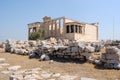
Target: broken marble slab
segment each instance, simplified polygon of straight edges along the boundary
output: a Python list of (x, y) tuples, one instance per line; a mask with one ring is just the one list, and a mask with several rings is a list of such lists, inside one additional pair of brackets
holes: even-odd
[(46, 54), (42, 54), (40, 58), (40, 60), (50, 60), (50, 57)]
[(26, 75), (24, 78), (24, 80), (43, 80), (43, 78), (37, 74), (29, 74), (31, 75)]
[(7, 63), (4, 63), (0, 64), (0, 66), (7, 66), (11, 65)]
[(17, 66), (19, 65), (15, 66), (13, 66), (6, 68), (10, 71), (15, 71), (21, 68), (21, 66)]
[(2, 74), (12, 74), (12, 71), (1, 71)]
[(46, 78), (50, 78), (52, 74), (50, 73), (42, 73), (41, 76), (42, 77), (46, 79)]
[(24, 80), (23, 77), (23, 75), (10, 75), (9, 80)]
[(57, 80), (74, 80), (78, 77), (77, 76), (69, 75), (65, 75), (63, 76), (59, 76), (61, 77)]
[(51, 76), (53, 77), (60, 77), (61, 74), (60, 73), (56, 73)]
[(81, 78), (80, 80), (97, 80), (93, 78), (82, 77)]
[(0, 63), (1, 63), (5, 62), (5, 58), (0, 58)]

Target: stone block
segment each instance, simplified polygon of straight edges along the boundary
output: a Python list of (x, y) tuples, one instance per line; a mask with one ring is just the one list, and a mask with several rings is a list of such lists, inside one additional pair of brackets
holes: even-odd
[(21, 75), (10, 75), (10, 76), (9, 80), (23, 80), (23, 76)]
[(13, 66), (6, 68), (10, 71), (15, 71), (21, 68), (21, 66)]
[(115, 69), (120, 69), (120, 63), (115, 63), (114, 66)]
[(11, 65), (7, 63), (4, 63), (0, 64), (0, 66), (7, 66)]
[(46, 54), (42, 54), (40, 58), (40, 60), (50, 60), (50, 57)]
[(47, 79), (45, 78), (50, 78), (52, 74), (48, 73), (43, 73), (42, 72), (41, 77)]
[(1, 71), (2, 74), (8, 74), (6, 75), (11, 74), (13, 73), (10, 71)]
[(53, 77), (60, 77), (62, 75), (60, 73), (56, 73), (51, 76)]
[(79, 49), (78, 47), (71, 47), (71, 52), (74, 53), (78, 53)]
[(74, 80), (78, 77), (77, 76), (67, 75), (63, 75), (65, 76), (59, 76), (61, 77), (57, 80)]
[(4, 61), (7, 59), (3, 58), (0, 58), (0, 63), (6, 62)]
[(80, 80), (97, 80), (93, 78), (82, 77), (81, 78)]
[(113, 54), (118, 52), (118, 48), (116, 47), (107, 47), (106, 49), (106, 53)]
[(85, 48), (85, 52), (86, 52), (90, 53), (95, 52), (95, 48), (91, 46), (86, 46)]

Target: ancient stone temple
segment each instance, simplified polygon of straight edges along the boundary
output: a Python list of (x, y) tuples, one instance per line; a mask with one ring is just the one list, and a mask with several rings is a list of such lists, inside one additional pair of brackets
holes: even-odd
[(98, 23), (87, 23), (71, 19), (65, 17), (61, 17), (52, 19), (51, 17), (46, 16), (44, 17), (43, 18), (43, 22), (37, 22), (29, 23), (28, 26), (28, 37), (30, 36), (31, 32), (35, 32), (39, 30), (39, 29), (43, 29), (45, 31), (44, 34), (46, 38), (53, 37), (58, 38), (62, 38), (63, 40), (63, 38), (71, 40), (75, 40), (95, 42), (98, 41)]

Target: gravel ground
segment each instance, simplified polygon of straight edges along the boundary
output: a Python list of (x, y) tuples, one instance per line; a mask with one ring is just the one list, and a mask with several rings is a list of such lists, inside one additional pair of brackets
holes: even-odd
[(85, 62), (87, 63), (79, 63), (75, 61), (70, 60), (66, 60), (56, 59), (52, 61), (54, 62), (46, 61), (39, 61), (39, 59), (29, 59), (28, 56), (24, 56), (13, 54), (1, 52), (0, 54), (0, 58), (5, 58), (5, 60), (6, 58), (5, 63), (9, 63), (11, 65), (1, 68), (0, 69), (0, 80), (9, 80), (9, 75), (2, 74), (1, 71), (6, 71), (7, 69), (7, 67), (12, 66), (19, 65), (23, 68), (20, 69), (26, 69), (41, 68), (43, 70), (48, 71), (54, 73), (66, 74), (73, 75), (77, 76), (77, 79), (75, 80), (80, 80), (81, 77), (93, 78), (99, 80), (120, 80), (120, 70), (116, 70), (112, 69), (113, 70), (105, 69), (104, 69), (100, 67), (94, 67), (96, 66), (92, 64)]

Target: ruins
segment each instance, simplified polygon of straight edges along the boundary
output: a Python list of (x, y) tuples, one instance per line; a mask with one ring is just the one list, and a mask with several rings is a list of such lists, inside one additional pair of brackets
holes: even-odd
[(46, 39), (47, 38), (53, 37), (62, 39), (77, 40), (91, 42), (97, 42), (98, 40), (98, 23), (87, 23), (71, 19), (65, 17), (61, 17), (52, 19), (51, 17), (46, 16), (44, 17), (43, 18), (43, 22), (37, 22), (29, 23), (28, 26), (28, 37), (30, 36), (31, 32), (35, 32), (40, 30), (39, 29), (45, 30), (44, 31), (44, 35)]

